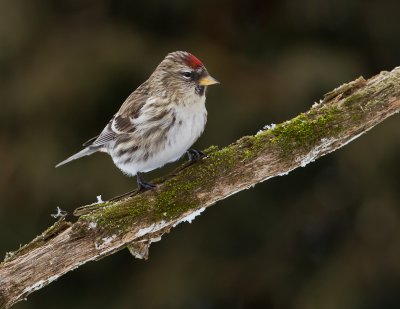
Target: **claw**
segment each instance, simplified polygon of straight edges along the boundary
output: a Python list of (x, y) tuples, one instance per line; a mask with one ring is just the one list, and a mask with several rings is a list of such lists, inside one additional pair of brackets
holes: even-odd
[(138, 191), (144, 191), (153, 189), (157, 186), (149, 183), (146, 183), (143, 179), (140, 173), (138, 172), (136, 176), (137, 176)]
[(194, 149), (189, 149), (187, 152), (189, 160), (190, 163), (194, 163), (198, 161), (205, 156), (206, 156), (202, 151)]

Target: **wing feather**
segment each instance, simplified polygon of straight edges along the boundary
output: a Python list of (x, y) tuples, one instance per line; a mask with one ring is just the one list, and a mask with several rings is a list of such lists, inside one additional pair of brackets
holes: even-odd
[(83, 144), (84, 147), (101, 147), (114, 140), (118, 134), (134, 133), (135, 129), (135, 126), (133, 122), (133, 119), (138, 117), (141, 109), (147, 101), (148, 95), (146, 83), (144, 83), (131, 94), (125, 101), (116, 115), (114, 115), (107, 125), (103, 130), (98, 136), (92, 138)]
[(144, 121), (151, 121), (159, 120), (157, 115), (154, 115), (154, 112), (159, 112), (162, 107), (169, 102), (164, 97), (154, 96), (151, 95), (149, 90), (148, 81), (146, 81), (135, 90), (125, 101), (118, 112), (113, 117), (100, 134), (100, 135), (89, 140), (83, 145), (86, 147), (101, 147), (112, 141), (120, 134), (131, 134), (136, 131), (137, 119), (141, 123)]

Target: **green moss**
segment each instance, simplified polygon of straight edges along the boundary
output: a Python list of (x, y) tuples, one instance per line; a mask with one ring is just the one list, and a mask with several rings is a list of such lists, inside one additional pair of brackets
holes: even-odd
[(98, 208), (94, 211), (81, 217), (80, 220), (87, 223), (91, 222), (95, 222), (100, 229), (116, 232), (121, 232), (127, 229), (140, 220), (145, 218), (152, 222), (156, 222), (165, 219), (173, 219), (190, 209), (194, 209), (199, 206), (200, 201), (193, 198), (193, 189), (201, 187), (202, 188), (213, 187), (215, 183), (216, 174), (222, 174), (224, 170), (229, 170), (234, 164), (238, 164), (237, 156), (238, 150), (238, 145), (233, 145), (219, 150), (214, 146), (204, 151), (209, 155), (203, 161), (188, 167), (179, 172), (175, 177), (168, 179), (162, 184), (162, 188), (158, 193), (150, 192), (141, 193), (132, 198), (105, 205)]
[(52, 238), (56, 236), (66, 229), (72, 225), (73, 224), (65, 220), (64, 216), (63, 218), (60, 219), (51, 226), (44, 232), (42, 234), (40, 237), (45, 241)]
[(214, 145), (209, 146), (206, 150), (205, 148), (204, 152), (206, 154), (210, 154), (214, 152), (218, 151), (219, 147)]
[(254, 154), (250, 149), (245, 149), (244, 152), (244, 159), (248, 160), (253, 157), (253, 153)]
[(323, 113), (312, 110), (308, 113), (302, 114), (288, 122), (278, 125), (273, 129), (263, 131), (254, 136), (246, 136), (229, 146), (222, 149), (212, 146), (205, 150), (207, 157), (198, 163), (182, 170), (175, 176), (164, 181), (161, 189), (158, 193), (148, 192), (137, 195), (131, 199), (123, 200), (115, 203), (100, 205), (97, 210), (81, 218), (81, 220), (96, 222), (100, 228), (115, 232), (125, 230), (144, 218), (151, 222), (155, 222), (165, 219), (173, 219), (190, 210), (198, 207), (202, 202), (193, 197), (193, 189), (198, 188), (213, 188), (218, 179), (237, 165), (254, 158), (272, 144), (277, 146), (286, 154), (290, 154), (293, 149), (303, 148), (307, 149), (322, 138), (327, 136), (326, 130), (330, 130), (330, 134), (336, 134), (338, 130), (334, 125), (337, 115), (340, 111), (336, 108), (322, 107)]
[[(363, 94), (360, 92), (350, 95), (348, 98), (347, 97), (343, 103), (344, 106), (346, 107), (350, 107), (354, 105), (354, 103), (358, 103), (364, 98), (365, 94)], [(358, 106), (357, 106), (358, 108), (360, 107)]]
[(222, 149), (212, 146), (205, 150), (207, 157), (195, 164), (181, 170), (172, 178), (166, 178), (161, 187), (155, 191), (142, 193), (131, 198), (113, 203), (101, 205), (92, 212), (79, 218), (85, 222), (96, 222), (99, 228), (113, 233), (122, 232), (130, 228), (140, 221), (157, 222), (163, 219), (173, 219), (192, 209), (198, 208), (202, 203), (192, 191), (197, 188), (210, 189), (214, 187), (216, 183), (236, 166), (253, 159), (272, 145), (282, 150), (283, 156), (291, 154), (293, 149), (303, 148), (307, 149), (324, 137), (336, 134), (340, 131), (334, 123), (338, 123), (338, 115), (340, 111), (336, 108), (321, 107), (318, 111), (312, 110), (308, 113), (300, 115), (290, 121), (278, 125), (273, 129), (263, 131), (253, 136), (246, 136), (229, 146)]
[[(308, 149), (324, 137), (331, 136), (335, 136), (341, 131), (340, 126), (336, 125), (340, 111), (338, 108), (334, 107), (326, 108), (328, 107), (323, 107), (325, 113), (317, 115), (315, 111), (311, 111), (307, 113), (303, 113), (290, 121), (277, 125), (272, 131), (273, 136), (271, 140), (271, 143), (279, 145), (284, 152), (290, 154), (291, 149)], [(328, 129), (329, 134), (326, 133)]]

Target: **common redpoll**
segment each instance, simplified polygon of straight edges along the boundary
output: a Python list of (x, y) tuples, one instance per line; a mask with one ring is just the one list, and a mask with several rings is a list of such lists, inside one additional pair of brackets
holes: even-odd
[(178, 51), (168, 54), (158, 66), (150, 77), (128, 97), (100, 134), (83, 144), (84, 149), (58, 164), (57, 167), (84, 156), (90, 155), (98, 151), (108, 153), (117, 167), (128, 176), (137, 176), (138, 190), (151, 189), (154, 185), (144, 182), (140, 173), (150, 171), (177, 160), (187, 151), (190, 161), (196, 161), (204, 154), (199, 150), (189, 149), (202, 133), (206, 124), (207, 112), (205, 106), (205, 94), (207, 86), (219, 83), (208, 72), (201, 61), (189, 52)]

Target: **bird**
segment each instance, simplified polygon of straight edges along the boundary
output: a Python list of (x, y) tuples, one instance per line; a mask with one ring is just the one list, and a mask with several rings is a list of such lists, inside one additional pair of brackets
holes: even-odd
[(191, 147), (204, 131), (207, 119), (207, 111), (205, 105), (207, 87), (220, 83), (211, 76), (202, 62), (194, 55), (185, 51), (176, 51), (167, 54), (147, 80), (131, 93), (98, 136), (92, 138), (83, 144), (83, 149), (55, 166), (58, 167), (77, 159), (98, 152), (104, 152), (110, 155), (115, 165), (125, 174), (132, 177), (137, 176), (138, 191), (154, 189), (156, 185), (146, 182), (141, 174), (161, 167), (168, 163), (178, 160), (187, 152), (190, 162), (194, 162), (203, 157), (204, 153)]

